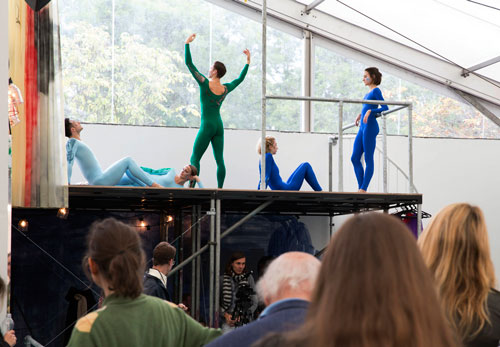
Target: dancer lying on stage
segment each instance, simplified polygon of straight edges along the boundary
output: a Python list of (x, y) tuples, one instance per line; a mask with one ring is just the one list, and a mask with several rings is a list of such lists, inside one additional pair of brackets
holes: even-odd
[(190, 187), (194, 187), (197, 181), (200, 187), (203, 187), (199, 178), (196, 173), (196, 169), (190, 165), (185, 166), (181, 173), (177, 176), (174, 169), (165, 169), (155, 170), (139, 167), (133, 159), (129, 157), (120, 160), (103, 172), (93, 152), (85, 143), (81, 141), (80, 134), (83, 128), (79, 122), (65, 118), (65, 134), (69, 139), (66, 145), (68, 165), (68, 183), (71, 183), (72, 169), (75, 157), (76, 158), (82, 172), (90, 185), (104, 185), (108, 186), (121, 185), (139, 186), (164, 187), (175, 187), (179, 188), (183, 187), (186, 182), (190, 180)]
[(145, 173), (135, 162), (132, 158), (128, 157), (122, 159), (115, 163), (105, 171), (103, 172), (95, 156), (90, 148), (80, 140), (80, 132), (84, 129), (79, 122), (65, 118), (65, 134), (69, 139), (66, 145), (68, 168), (68, 183), (72, 182), (71, 181), (73, 161), (76, 157), (82, 173), (90, 185), (97, 185), (112, 186), (119, 183), (124, 174), (128, 173), (133, 177), (147, 186), (154, 187), (162, 187), (156, 183), (149, 177)]
[[(279, 169), (276, 164), (272, 156), (277, 153), (278, 148), (277, 143), (274, 137), (267, 136), (265, 145), (266, 149), (266, 165), (265, 169), (266, 173), (265, 176), (266, 186), (269, 186), (273, 190), (292, 190), (299, 191), (305, 179), (315, 191), (323, 191), (317, 180), (311, 165), (307, 162), (300, 164), (296, 170), (292, 174), (286, 182), (283, 181), (279, 173)], [(261, 155), (261, 144), (259, 140), (257, 147), (257, 152)], [(259, 160), (259, 174), (261, 171), (261, 164)], [(259, 181), (258, 189), (260, 189), (261, 182)]]
[[(145, 172), (145, 174), (163, 187), (174, 188), (184, 188), (185, 183), (189, 181), (189, 188), (194, 188), (197, 182), (199, 188), (204, 188), (204, 187), (200, 179), (197, 175), (197, 169), (192, 165), (186, 165), (179, 174), (176, 174), (175, 169), (169, 168), (154, 170), (141, 167)], [(127, 172), (117, 185), (124, 186), (145, 186), (142, 182), (136, 179)]]
[(217, 165), (217, 177), (218, 187), (222, 189), (226, 173), (223, 156), (224, 140), (224, 130), (222, 120), (220, 114), (220, 109), (225, 97), (239, 85), (245, 78), (250, 62), (250, 53), (247, 48), (243, 52), (247, 57), (247, 63), (240, 74), (238, 78), (229, 83), (221, 84), (220, 79), (226, 74), (226, 69), (223, 63), (216, 61), (210, 69), (208, 74), (209, 80), (197, 70), (192, 61), (189, 44), (195, 39), (196, 34), (192, 34), (187, 39), (185, 43), (185, 62), (189, 70), (199, 85), (200, 89), (201, 117), (201, 122), (200, 129), (194, 142), (193, 151), (190, 162), (200, 171), (200, 161), (209, 144), (212, 143), (213, 152)]
[[(372, 104), (363, 104), (362, 111), (357, 117), (355, 122), (360, 128), (354, 142), (353, 151), (351, 159), (354, 169), (358, 184), (359, 193), (366, 193), (369, 184), (374, 172), (374, 153), (376, 145), (376, 137), (379, 132), (379, 127), (376, 118), (376, 114), (383, 112), (388, 110), (388, 105), (382, 105), (380, 106)], [(364, 100), (384, 100), (381, 90), (377, 86), (382, 82), (382, 75), (376, 67), (365, 68), (363, 79), (364, 84), (370, 88), (370, 92), (365, 95)], [(360, 159), (364, 151), (366, 168), (364, 169)]]

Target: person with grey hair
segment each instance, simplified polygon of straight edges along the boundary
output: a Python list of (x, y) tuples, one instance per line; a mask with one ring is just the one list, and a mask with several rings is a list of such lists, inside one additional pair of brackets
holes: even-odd
[(266, 307), (257, 320), (230, 332), (211, 342), (207, 347), (219, 347), (228, 346), (249, 347), (261, 338), (271, 332), (282, 332), (295, 329), (303, 323), (305, 318), (311, 296), (320, 267), (320, 261), (310, 254), (299, 252), (289, 252), (283, 254), (270, 263), (264, 275), (257, 284), (257, 292), (261, 300), (265, 303)]

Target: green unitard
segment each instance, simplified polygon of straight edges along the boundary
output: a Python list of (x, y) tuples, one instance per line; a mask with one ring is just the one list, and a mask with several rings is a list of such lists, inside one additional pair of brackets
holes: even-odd
[(223, 156), (224, 140), (224, 129), (220, 113), (220, 109), (225, 97), (239, 85), (244, 79), (250, 65), (246, 64), (238, 78), (231, 82), (223, 84), (225, 90), (223, 94), (219, 95), (214, 94), (210, 89), (208, 79), (197, 70), (192, 61), (189, 44), (185, 44), (185, 62), (189, 70), (199, 85), (200, 89), (201, 119), (200, 129), (194, 142), (192, 155), (190, 161), (200, 172), (200, 161), (210, 142), (212, 143), (213, 152), (217, 165), (217, 177), (218, 187), (222, 189), (226, 173)]

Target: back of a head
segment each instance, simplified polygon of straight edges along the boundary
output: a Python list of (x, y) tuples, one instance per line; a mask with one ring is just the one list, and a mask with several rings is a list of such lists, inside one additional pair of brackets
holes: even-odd
[(225, 65), (221, 62), (219, 61), (215, 61), (213, 65), (215, 70), (217, 71), (217, 76), (219, 79), (223, 77), (226, 73), (226, 69)]
[[(265, 141), (266, 153), (270, 152), (271, 145), (272, 146), (273, 146), (276, 140), (274, 137), (270, 136), (266, 136), (265, 139)], [(256, 149), (257, 149), (257, 152), (260, 156), (262, 153), (262, 149), (261, 151), (262, 146), (261, 141), (263, 139), (259, 138)]]
[(174, 247), (167, 242), (163, 241), (164, 242), (161, 242), (154, 248), (153, 253), (153, 265), (164, 265), (169, 263), (175, 257), (176, 251), (175, 247)]
[(459, 336), (465, 341), (479, 331), (485, 323), (489, 321), (486, 310), (486, 302), (489, 291), (495, 286), (495, 279), (494, 268), (490, 256), (489, 244), (485, 220), (481, 211), (478, 207), (463, 203), (456, 203), (448, 206), (441, 210), (433, 219), (419, 239), (419, 244), (425, 262), (431, 271), (439, 288), (441, 300), (447, 317)]
[(83, 262), (84, 268), (87, 269), (87, 259), (90, 258), (97, 264), (100, 275), (104, 277), (115, 294), (123, 297), (136, 298), (142, 293), (142, 280), (145, 264), (145, 256), (141, 246), (141, 241), (137, 232), (134, 228), (119, 221), (113, 218), (107, 218), (107, 219), (93, 223), (90, 229), (87, 240), (88, 246), (87, 254)]
[(69, 138), (72, 136), (71, 128), (73, 127), (73, 126), (70, 119), (69, 118), (65, 118), (65, 136)]
[(273, 302), (282, 299), (281, 297), (285, 292), (289, 295), (310, 295), (312, 293), (321, 264), (319, 260), (310, 254), (302, 252), (289, 252), (281, 255), (270, 263), (263, 276), (257, 284), (257, 291), (260, 297), (265, 301), (269, 301)]
[(392, 216), (379, 213), (368, 213), (354, 216), (344, 223), (332, 239), (323, 260), (306, 323), (301, 330), (289, 338), (290, 345), (304, 345), (346, 347), (388, 347), (405, 346), (412, 347), (453, 346), (451, 335), (439, 306), (435, 288), (430, 274), (423, 261), (413, 237), (405, 225)]

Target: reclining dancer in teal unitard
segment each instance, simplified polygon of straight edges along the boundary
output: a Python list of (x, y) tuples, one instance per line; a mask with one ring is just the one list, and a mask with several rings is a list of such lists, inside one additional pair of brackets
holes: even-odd
[(191, 164), (197, 168), (200, 173), (200, 161), (209, 144), (212, 143), (213, 152), (217, 165), (217, 177), (218, 187), (222, 189), (226, 173), (223, 156), (224, 140), (224, 129), (220, 113), (220, 109), (225, 97), (239, 85), (245, 78), (250, 62), (250, 53), (247, 48), (243, 52), (247, 57), (247, 63), (244, 67), (238, 78), (229, 83), (221, 84), (220, 80), (227, 71), (223, 63), (216, 61), (210, 69), (208, 76), (210, 81), (196, 69), (192, 61), (189, 44), (195, 39), (196, 34), (192, 34), (187, 39), (185, 43), (185, 63), (198, 84), (200, 88), (201, 120), (200, 129), (194, 142), (193, 151), (191, 158)]
[(66, 146), (68, 165), (68, 183), (71, 183), (72, 169), (75, 157), (77, 159), (83, 175), (87, 180), (90, 185), (97, 185), (110, 186), (117, 185), (125, 174), (132, 176), (136, 180), (142, 182), (144, 185), (152, 187), (162, 187), (159, 184), (154, 182), (135, 162), (132, 158), (128, 157), (121, 159), (104, 171), (101, 168), (91, 149), (80, 139), (80, 132), (84, 129), (79, 122), (65, 118), (65, 134), (69, 139)]

